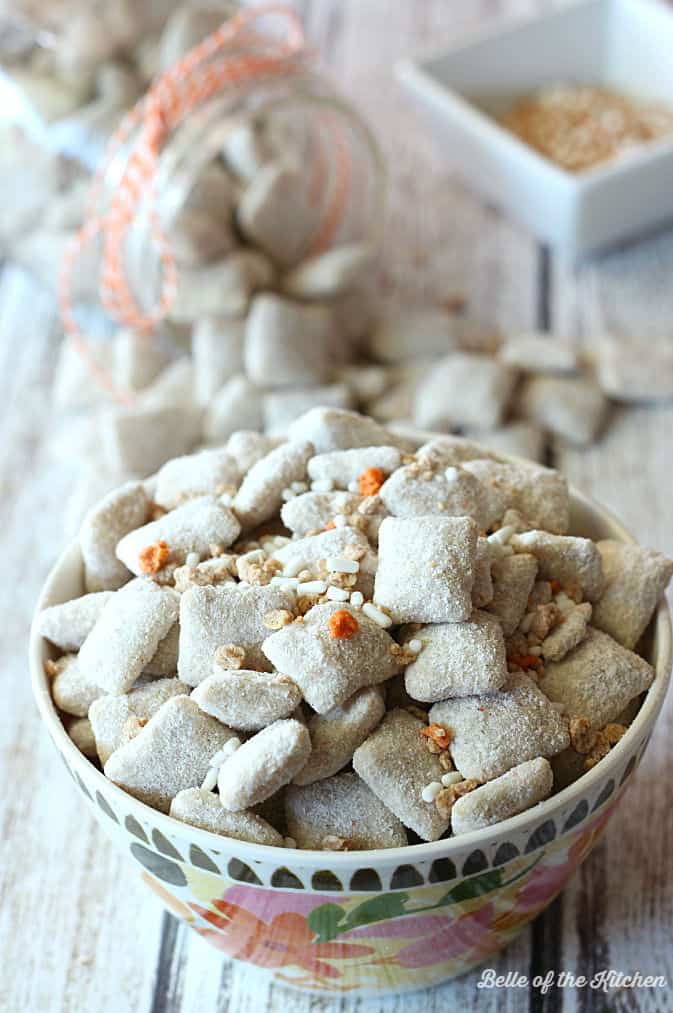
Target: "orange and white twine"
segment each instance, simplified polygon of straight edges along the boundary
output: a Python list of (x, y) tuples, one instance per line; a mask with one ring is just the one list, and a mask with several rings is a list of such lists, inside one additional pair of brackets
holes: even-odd
[[(111, 138), (92, 185), (85, 222), (65, 254), (60, 277), (59, 296), (63, 328), (99, 383), (120, 401), (129, 401), (129, 393), (120, 390), (86, 341), (77, 321), (72, 300), (73, 279), (81, 252), (99, 235), (102, 242), (102, 263), (99, 279), (99, 292), (102, 305), (117, 322), (141, 335), (151, 334), (168, 313), (176, 295), (178, 273), (174, 257), (156, 211), (154, 187), (161, 153), (169, 136), (196, 107), (227, 88), (252, 83), (261, 78), (283, 77), (299, 71), (301, 65), (297, 58), (306, 51), (301, 21), (295, 10), (283, 4), (273, 3), (241, 11), (222, 25), (173, 66), (160, 75), (146, 94), (126, 116)], [(134, 295), (125, 269), (126, 239), (140, 207), (145, 200), (149, 202), (150, 234), (162, 271), (156, 305), (144, 310)], [(337, 195), (320, 233), (334, 230), (335, 205), (343, 206), (344, 188), (348, 186), (347, 160), (338, 144)], [(111, 196), (106, 191), (106, 180), (111, 163), (136, 131), (120, 180)], [(287, 21), (287, 30), (283, 38), (264, 36), (249, 30), (253, 23), (272, 15)], [(328, 236), (320, 234), (321, 245)]]

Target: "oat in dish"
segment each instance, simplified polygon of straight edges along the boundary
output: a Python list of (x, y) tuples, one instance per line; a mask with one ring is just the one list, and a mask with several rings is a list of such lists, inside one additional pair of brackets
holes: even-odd
[(501, 119), (502, 124), (526, 143), (569, 172), (580, 172), (624, 155), (638, 146), (673, 134), (673, 109), (661, 103), (636, 99), (597, 85), (566, 83), (557, 83), (519, 101)]
[(565, 773), (554, 786), (551, 770), (579, 773), (597, 764), (622, 737), (655, 673), (635, 649), (673, 572), (673, 563), (656, 552), (609, 541), (596, 543), (569, 532), (568, 484), (557, 472), (531, 463), (506, 461), (474, 440), (448, 436), (413, 449), (375, 422), (347, 410), (311, 409), (281, 444), (242, 430), (231, 435), (226, 446), (164, 464), (156, 478), (109, 495), (90, 515), (81, 534), (86, 575), (82, 597), (44, 610), (37, 625), (54, 653), (45, 665), (56, 704), (76, 745), (119, 787), (165, 813), (220, 835), (277, 846), (333, 850), (392, 847), (490, 826), (532, 807), (568, 781)]

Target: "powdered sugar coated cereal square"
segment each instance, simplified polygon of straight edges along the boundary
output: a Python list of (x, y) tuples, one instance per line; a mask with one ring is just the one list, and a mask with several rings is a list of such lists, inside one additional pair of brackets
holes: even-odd
[(173, 589), (161, 587), (148, 579), (136, 579), (126, 585), (112, 597), (103, 610), (96, 624), (82, 646), (79, 656), (79, 662), (88, 677), (107, 693), (123, 693), (129, 689), (155, 654), (159, 643), (167, 634), (178, 618), (179, 597)]
[(221, 805), (231, 811), (240, 811), (267, 800), (284, 785), (289, 783), (309, 759), (311, 749), (310, 736), (304, 725), (295, 719), (276, 720), (249, 739), (234, 752), (230, 754), (220, 768), (218, 782)]
[(537, 465), (518, 462), (509, 463), (486, 460), (465, 461), (464, 467), (486, 484), (490, 483), (505, 499), (507, 506), (520, 512), (534, 526), (556, 534), (566, 534), (569, 524), (569, 499), (567, 481), (557, 471)]
[(552, 767), (546, 758), (540, 757), (518, 765), (505, 773), (457, 799), (451, 810), (451, 822), (454, 835), (465, 833), (491, 826), (532, 807), (550, 794), (553, 783)]
[(362, 850), (401, 847), (407, 845), (407, 835), (401, 822), (355, 773), (345, 773), (304, 786), (291, 785), (286, 792), (285, 805), (288, 830), (300, 848), (319, 850)]
[(624, 647), (607, 634), (590, 627), (580, 644), (560, 661), (548, 663), (540, 683), (541, 690), (553, 701), (564, 704), (566, 714), (585, 717), (594, 729), (598, 729), (615, 720), (628, 703), (647, 689), (654, 679), (654, 670), (644, 659)]
[(227, 583), (215, 586), (193, 586), (182, 595), (180, 601), (180, 637), (178, 671), (180, 678), (191, 686), (195, 686), (212, 674), (215, 653), (219, 647), (232, 644), (244, 649), (244, 663), (247, 668), (266, 670), (270, 667), (260, 647), (270, 632), (264, 624), (264, 615), (275, 610), (293, 610), (295, 603), (294, 594), (276, 586), (256, 586)]
[(65, 652), (78, 650), (90, 632), (112, 593), (107, 591), (89, 593), (70, 601), (46, 608), (38, 616), (37, 625), (38, 633)]
[(547, 698), (527, 675), (514, 673), (502, 689), (494, 693), (448, 700), (435, 704), (430, 711), (430, 720), (446, 728), (451, 738), (449, 749), (455, 766), (465, 778), (472, 778), (483, 782), (499, 776), (518, 764), (540, 756), (550, 757), (566, 748), (570, 741), (566, 724)]
[(156, 477), (155, 502), (170, 511), (189, 498), (207, 495), (219, 495), (222, 490), (229, 487), (237, 488), (240, 477), (240, 473), (237, 463), (227, 451), (219, 449), (201, 451), (195, 454), (174, 458), (162, 466)]
[(428, 625), (413, 634), (413, 639), (420, 641), (422, 647), (416, 659), (406, 668), (405, 685), (408, 693), (415, 701), (434, 702), (451, 697), (472, 695), (500, 690), (508, 676), (504, 638), (501, 625), (495, 617), (485, 612), (475, 611), (467, 622)]
[(210, 544), (219, 544), (226, 548), (237, 538), (240, 532), (240, 524), (232, 511), (213, 496), (200, 496), (187, 502), (154, 521), (130, 532), (121, 539), (117, 546), (117, 555), (132, 572), (138, 575), (146, 571), (144, 560), (144, 550), (161, 542), (165, 542), (169, 553), (167, 562), (180, 565), (185, 562), (188, 553), (195, 552), (201, 557), (210, 555)]
[(356, 751), (353, 758), (354, 769), (379, 799), (408, 827), (414, 830), (423, 840), (430, 841), (439, 839), (448, 829), (449, 819), (441, 815), (433, 803), (422, 800), (422, 791), (429, 783), (440, 782), (444, 771), (437, 756), (429, 752), (422, 731), (426, 724), (403, 709), (394, 709), (388, 712), (379, 726)]
[(306, 701), (312, 708), (322, 714), (343, 703), (361, 687), (380, 683), (391, 677), (400, 667), (393, 650), (395, 643), (386, 631), (360, 611), (339, 603), (325, 602), (310, 609), (300, 622), (296, 621), (279, 630), (266, 639), (262, 647), (263, 652), (278, 671), (288, 676), (299, 685)]
[(294, 779), (294, 784), (305, 785), (334, 775), (350, 762), (355, 751), (383, 718), (386, 708), (380, 687), (373, 686), (360, 689), (342, 704), (323, 714), (315, 714), (307, 721), (312, 744), (312, 751), (308, 762)]
[(233, 732), (215, 719), (202, 713), (195, 702), (186, 696), (176, 696), (166, 701), (136, 736), (112, 754), (105, 765), (104, 772), (109, 779), (135, 797), (165, 813), (169, 811), (172, 799), (182, 790), (200, 786), (206, 776), (211, 758), (234, 736)]
[(244, 529), (249, 530), (271, 517), (281, 508), (283, 491), (295, 481), (300, 481), (305, 478), (307, 462), (313, 453), (313, 444), (305, 440), (298, 440), (282, 444), (255, 463), (244, 478), (234, 501), (234, 510)]
[(605, 588), (599, 601), (595, 604), (592, 621), (595, 627), (609, 634), (627, 648), (634, 649), (648, 624), (661, 597), (673, 576), (673, 562), (660, 553), (637, 545), (626, 544), (610, 540), (597, 542), (597, 548), (601, 556), (605, 580)]
[(195, 788), (188, 788), (178, 793), (173, 799), (170, 806), (170, 816), (180, 821), (225, 837), (268, 846), (283, 847), (283, 837), (266, 820), (252, 812), (231, 812), (223, 808), (217, 795), (213, 792)]
[(375, 580), (375, 602), (389, 612), (394, 622), (460, 622), (468, 619), (472, 609), (471, 595), (473, 584), (478, 529), (474, 521), (467, 517), (431, 517), (389, 518), (383, 520), (379, 532), (379, 563)]
[(121, 538), (129, 532), (145, 524), (150, 508), (149, 500), (142, 482), (131, 482), (109, 493), (88, 512), (81, 526), (79, 539), (84, 565), (85, 584), (87, 591), (116, 590), (130, 579), (129, 570), (116, 555), (116, 547)]

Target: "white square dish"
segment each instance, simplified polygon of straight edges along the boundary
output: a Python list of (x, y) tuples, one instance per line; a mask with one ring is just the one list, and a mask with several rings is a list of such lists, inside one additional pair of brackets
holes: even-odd
[(541, 240), (563, 249), (569, 256), (579, 256), (673, 220), (673, 136), (643, 145), (595, 168), (574, 174), (559, 168), (500, 125), (496, 119), (517, 100), (547, 85), (564, 82), (599, 85), (639, 98), (673, 104), (673, 9), (660, 0), (576, 0), (541, 16), (503, 21), (436, 55), (419, 60), (401, 60), (396, 69), (397, 76), (430, 121), (436, 137), (452, 163), (473, 188), (518, 220)]

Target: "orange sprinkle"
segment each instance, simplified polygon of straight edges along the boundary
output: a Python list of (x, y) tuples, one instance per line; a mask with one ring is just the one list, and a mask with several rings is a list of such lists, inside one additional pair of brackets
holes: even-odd
[(154, 574), (163, 568), (168, 560), (169, 554), (169, 549), (165, 540), (161, 539), (156, 542), (147, 546), (139, 552), (139, 566), (142, 572), (146, 574)]
[(340, 609), (333, 613), (328, 622), (331, 637), (337, 639), (349, 639), (357, 633), (359, 629), (359, 625), (357, 619), (349, 612), (343, 609)]
[(561, 590), (561, 586), (560, 581), (556, 579), (552, 579), (550, 582), (551, 589), (553, 594), (557, 594)]
[(540, 662), (540, 658), (534, 655), (529, 654), (525, 655), (514, 654), (507, 659), (509, 663), (523, 669), (535, 668)]
[(385, 480), (385, 475), (383, 471), (380, 467), (369, 467), (360, 475), (358, 483), (360, 496), (373, 496), (379, 491)]
[(336, 524), (335, 524), (334, 520), (330, 520), (325, 526), (324, 530), (332, 530), (336, 528)]
[(436, 723), (432, 723), (421, 729), (421, 735), (429, 738), (437, 744), (440, 748), (445, 749), (450, 745), (451, 738), (450, 734), (446, 728)]

